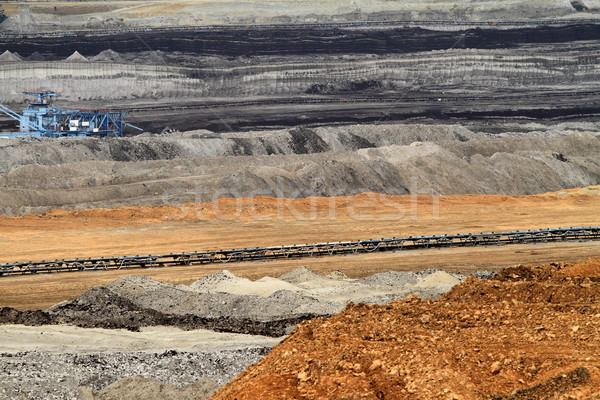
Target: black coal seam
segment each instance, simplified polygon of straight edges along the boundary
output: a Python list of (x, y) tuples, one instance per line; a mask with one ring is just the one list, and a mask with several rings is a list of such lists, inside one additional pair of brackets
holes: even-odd
[(60, 58), (66, 57), (77, 51), (86, 56), (93, 56), (104, 50), (111, 49), (118, 52), (131, 53), (143, 52), (149, 49), (170, 52), (175, 51), (199, 55), (248, 56), (274, 55), (331, 54), (388, 54), (460, 48), (491, 49), (510, 48), (526, 44), (565, 43), (576, 41), (600, 39), (600, 24), (589, 23), (516, 29), (488, 29), (478, 28), (448, 32), (414, 28), (383, 29), (366, 31), (346, 29), (299, 28), (282, 30), (266, 29), (258, 35), (252, 30), (172, 31), (157, 33), (121, 33), (100, 36), (92, 34), (57, 37), (14, 38), (8, 37), (0, 38), (0, 48), (29, 57), (34, 51)]

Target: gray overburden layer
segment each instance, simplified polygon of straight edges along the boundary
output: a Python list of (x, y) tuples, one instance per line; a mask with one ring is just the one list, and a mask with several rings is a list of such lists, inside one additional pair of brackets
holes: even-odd
[(600, 142), (596, 124), (575, 122), (550, 125), (533, 124), (504, 126), (505, 132), (493, 133), (471, 130), (459, 125), (371, 125), (305, 128), (215, 134), (204, 130), (158, 136), (148, 135), (118, 139), (5, 139), (0, 141), (0, 212), (9, 215), (45, 212), (55, 208), (72, 209), (142, 205), (162, 205), (212, 201), (224, 197), (250, 197), (259, 196), (292, 197), (351, 195), (362, 192), (397, 194), (415, 193), (449, 195), (464, 194), (492, 194), (523, 195), (598, 184), (600, 180)]

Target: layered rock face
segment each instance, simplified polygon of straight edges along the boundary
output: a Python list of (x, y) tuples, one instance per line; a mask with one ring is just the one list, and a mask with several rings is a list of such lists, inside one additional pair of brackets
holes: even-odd
[[(27, 88), (53, 89), (59, 93), (60, 105), (75, 108), (115, 108), (129, 111), (128, 120), (150, 133), (131, 139), (6, 140), (0, 144), (0, 208), (6, 215), (46, 211), (53, 208), (81, 208), (211, 201), (224, 197), (296, 197), (350, 195), (362, 192), (445, 194), (529, 194), (599, 184), (597, 116), (600, 112), (600, 98), (594, 88), (600, 83), (600, 26), (587, 20), (565, 22), (454, 25), (446, 23), (395, 25), (370, 24), (356, 25), (274, 26), (178, 29), (56, 34), (6, 34), (0, 37), (0, 49), (11, 51), (0, 58), (0, 102), (16, 105), (23, 100), (20, 90)], [(6, 117), (0, 121), (2, 130), (14, 129), (14, 122)], [(189, 133), (157, 137), (166, 128)]]
[(233, 99), (261, 97), (267, 99), (292, 97), (301, 101), (304, 96), (319, 98), (335, 96), (412, 99), (421, 96), (438, 96), (442, 99), (459, 95), (489, 97), (493, 94), (516, 97), (534, 96), (548, 92), (559, 92), (571, 94), (597, 86), (600, 82), (599, 44), (595, 43), (583, 43), (566, 53), (561, 46), (549, 46), (532, 56), (531, 49), (509, 50), (487, 50), (455, 49), (404, 54), (353, 56), (259, 57), (238, 65), (220, 58), (186, 60), (187, 65), (197, 61), (197, 67), (173, 66), (175, 62), (166, 58), (151, 65), (130, 61), (115, 62), (29, 61), (0, 63), (0, 103), (16, 103), (22, 101), (21, 89), (32, 87), (52, 88), (60, 93), (60, 101), (93, 101), (111, 103), (122, 100), (171, 102), (178, 101)]

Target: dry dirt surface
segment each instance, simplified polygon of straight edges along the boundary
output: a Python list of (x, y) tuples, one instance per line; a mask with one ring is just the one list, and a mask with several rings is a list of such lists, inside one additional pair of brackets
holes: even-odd
[(383, 0), (357, 0), (347, 4), (332, 0), (320, 1), (317, 6), (314, 1), (254, 0), (240, 2), (226, 2), (217, 0), (203, 1), (143, 0), (81, 1), (63, 0), (54, 1), (40, 0), (12, 1), (2, 2), (9, 19), (4, 24), (4, 29), (25, 32), (71, 29), (93, 29), (98, 30), (131, 27), (157, 27), (191, 25), (232, 24), (306, 23), (387, 20), (490, 20), (494, 21), (557, 18), (595, 18), (600, 8), (596, 0), (583, 0), (567, 2), (555, 0), (547, 0), (543, 2), (523, 1), (518, 3), (494, 0), (478, 1), (465, 0), (450, 2), (440, 2), (431, 0), (419, 1), (388, 2)]
[[(350, 240), (426, 234), (460, 233), (571, 226), (600, 226), (600, 199), (598, 186), (530, 196), (391, 196), (369, 193), (348, 197), (292, 199), (255, 198), (251, 199), (224, 199), (214, 203), (190, 204), (180, 207), (134, 207), (77, 211), (55, 211), (42, 215), (30, 215), (15, 217), (0, 217), (0, 262), (114, 255), (165, 254), (172, 252)], [(256, 279), (266, 276), (278, 276), (304, 264), (324, 276), (339, 269), (353, 279), (384, 271), (416, 271), (434, 267), (450, 272), (470, 273), (476, 270), (494, 270), (520, 263), (548, 263), (558, 259), (567, 262), (581, 261), (600, 254), (599, 244), (595, 242), (576, 242), (413, 251), (261, 262), (227, 264), (226, 268), (240, 277)], [(5, 277), (0, 280), (0, 305), (23, 309), (45, 309), (63, 300), (72, 300), (95, 286), (107, 284), (117, 278), (133, 274), (146, 276), (173, 284), (190, 284), (202, 276), (223, 270), (223, 265), (197, 266), (110, 271), (92, 271), (79, 273)]]
[(302, 324), (267, 356), (241, 374), (211, 398), (215, 400), (248, 399), (432, 399), (597, 399), (600, 394), (600, 307), (600, 258), (576, 264), (553, 264), (541, 267), (519, 266), (506, 269), (490, 280), (468, 279), (455, 287), (438, 301), (426, 301), (413, 297), (383, 305), (351, 304), (342, 312), (332, 317), (315, 319)]

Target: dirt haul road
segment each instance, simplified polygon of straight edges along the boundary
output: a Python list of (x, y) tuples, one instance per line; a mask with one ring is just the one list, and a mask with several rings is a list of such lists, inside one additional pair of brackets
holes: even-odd
[[(134, 207), (77, 211), (55, 211), (42, 215), (28, 215), (16, 217), (0, 217), (1, 262), (112, 255), (158, 254), (174, 252), (350, 240), (426, 234), (460, 233), (555, 227), (600, 225), (600, 186), (530, 196), (396, 196), (367, 193), (350, 197), (291, 199), (256, 198), (252, 199), (223, 199), (214, 203), (189, 204), (181, 207)], [(430, 267), (465, 273), (480, 269), (496, 270), (516, 264), (585, 260), (600, 254), (600, 244), (584, 242), (429, 250), (248, 263), (227, 264), (226, 268), (239, 276), (255, 279), (268, 275), (277, 276), (303, 264), (322, 274), (340, 270), (352, 278), (389, 270), (418, 270)], [(200, 277), (223, 269), (223, 265), (140, 270), (98, 271), (68, 274), (12, 277), (0, 279), (0, 306), (9, 306), (21, 309), (43, 309), (63, 300), (71, 300), (96, 285), (106, 284), (120, 276), (138, 274), (176, 284), (189, 284)]]

